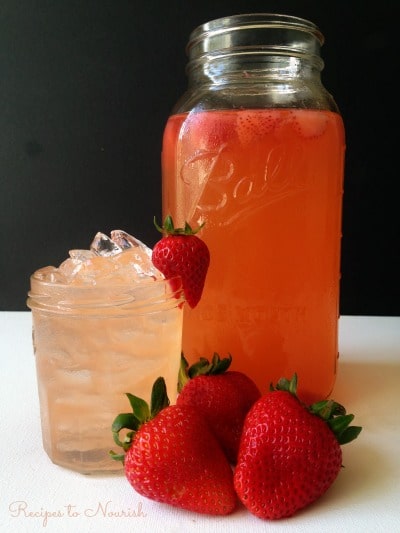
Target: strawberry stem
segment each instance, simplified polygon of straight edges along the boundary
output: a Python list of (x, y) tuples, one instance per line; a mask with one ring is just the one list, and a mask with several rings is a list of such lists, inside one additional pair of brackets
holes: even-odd
[(280, 378), (276, 386), (274, 387), (271, 383), (270, 387), (270, 390), (280, 390), (289, 392), (297, 398), (297, 386), (298, 382), (297, 375), (296, 372), (289, 381), (287, 378)]
[(167, 215), (162, 226), (159, 225), (156, 220), (156, 217), (154, 217), (153, 221), (156, 228), (159, 232), (165, 235), (194, 235), (200, 231), (203, 227), (205, 223), (202, 224), (195, 229), (190, 226), (188, 222), (185, 222), (185, 226), (182, 228), (175, 228), (173, 220), (171, 215)]
[(218, 353), (214, 352), (211, 362), (206, 358), (202, 357), (201, 356), (197, 362), (190, 366), (185, 358), (183, 352), (181, 355), (181, 361), (178, 378), (178, 392), (180, 392), (189, 380), (195, 377), (203, 375), (215, 375), (224, 373), (229, 367), (232, 361), (232, 356), (229, 354), (227, 358), (221, 359)]
[[(333, 432), (340, 445), (348, 443), (357, 438), (363, 427), (349, 425), (354, 419), (354, 414), (346, 414), (346, 410), (344, 406), (331, 399), (327, 399), (315, 403), (309, 406), (302, 404), (311, 413), (319, 417), (325, 421)], [(297, 395), (297, 374), (295, 373), (291, 379), (281, 378), (275, 387), (271, 383), (270, 390), (272, 391), (279, 390), (289, 392), (300, 401)]]
[[(132, 409), (132, 413), (122, 413), (116, 416), (112, 424), (111, 429), (115, 444), (123, 449), (124, 453), (118, 454), (111, 450), (109, 453), (112, 459), (123, 462), (125, 454), (130, 447), (136, 433), (141, 426), (153, 418), (163, 409), (170, 404), (167, 394), (166, 386), (164, 378), (160, 377), (154, 383), (152, 389), (150, 406), (142, 399), (129, 393), (126, 394)], [(130, 430), (122, 440), (120, 437), (120, 432), (124, 429)]]

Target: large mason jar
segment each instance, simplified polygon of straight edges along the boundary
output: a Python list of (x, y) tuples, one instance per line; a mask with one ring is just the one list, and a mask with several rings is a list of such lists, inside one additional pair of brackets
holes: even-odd
[(221, 18), (199, 26), (191, 33), (187, 49), (188, 89), (173, 109), (165, 128), (162, 155), (163, 185), (163, 215), (172, 214), (176, 226), (188, 221), (193, 226), (205, 223), (200, 235), (209, 246), (211, 262), (201, 302), (193, 309), (184, 307), (183, 352), (190, 363), (218, 352), (221, 356), (233, 355), (232, 368), (247, 373), (265, 391), (282, 376), (289, 378), (297, 372), (299, 395), (307, 402), (328, 396), (333, 388), (337, 368), (341, 223), (345, 141), (343, 121), (334, 99), (320, 81), (324, 64), (319, 52), (325, 38), (314, 23), (294, 16), (258, 13)]

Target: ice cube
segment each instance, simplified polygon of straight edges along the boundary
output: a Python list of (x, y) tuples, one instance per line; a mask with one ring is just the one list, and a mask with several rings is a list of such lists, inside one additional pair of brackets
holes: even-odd
[(69, 284), (77, 274), (82, 266), (83, 262), (77, 259), (72, 258), (68, 258), (60, 264), (59, 268), (59, 272), (65, 277)]
[(131, 277), (133, 280), (140, 281), (144, 278), (163, 279), (163, 275), (154, 266), (151, 260), (151, 249), (150, 251), (150, 257), (148, 252), (141, 247), (134, 247), (125, 249), (123, 253), (113, 257), (113, 260), (117, 266), (118, 272), (127, 277)]
[(69, 254), (72, 259), (75, 259), (81, 261), (85, 261), (95, 257), (95, 253), (93, 251), (84, 249), (83, 250), (79, 249), (74, 249), (69, 251)]
[(141, 283), (146, 280), (150, 282), (165, 278), (154, 266), (151, 259), (152, 249), (135, 237), (122, 230), (113, 230), (110, 237), (99, 231), (95, 236), (89, 250), (73, 249), (69, 251), (69, 257), (62, 262), (57, 269), (53, 267), (47, 267), (48, 271), (44, 272), (42, 276), (50, 281), (79, 285), (106, 285), (129, 284), (133, 282)]
[(82, 262), (81, 266), (75, 275), (76, 281), (80, 283), (97, 285), (103, 281), (112, 278), (115, 272), (115, 266), (110, 257), (102, 255), (100, 256), (96, 256), (88, 260)]
[(90, 250), (97, 255), (104, 256), (109, 257), (107, 256), (112, 256), (118, 254), (122, 252), (122, 248), (117, 244), (109, 237), (103, 233), (98, 232), (95, 236), (90, 246)]
[(152, 255), (152, 249), (135, 237), (122, 230), (113, 230), (111, 233), (111, 239), (118, 245), (123, 248), (124, 253), (115, 258), (115, 262), (126, 265), (139, 275), (139, 277), (149, 276), (158, 279), (163, 279), (163, 276), (154, 266), (151, 259)]
[(87, 254), (79, 254), (76, 256), (68, 258), (60, 265), (59, 270), (67, 279), (68, 283), (81, 284), (97, 284), (101, 279), (110, 275), (114, 271), (115, 266), (107, 256), (100, 256), (93, 253)]
[(63, 274), (59, 269), (53, 266), (48, 266), (40, 269), (35, 273), (35, 277), (40, 280), (49, 283), (58, 283), (63, 284), (67, 282), (67, 280)]
[(151, 257), (152, 250), (145, 245), (145, 244), (135, 237), (122, 230), (111, 230), (111, 237), (112, 241), (123, 249), (135, 247), (139, 247), (144, 250), (145, 250), (147, 254)]

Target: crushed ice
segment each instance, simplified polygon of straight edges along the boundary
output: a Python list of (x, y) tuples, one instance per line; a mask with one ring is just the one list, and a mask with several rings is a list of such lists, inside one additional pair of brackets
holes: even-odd
[(110, 284), (121, 283), (141, 282), (148, 280), (164, 279), (163, 275), (155, 268), (151, 260), (152, 249), (136, 238), (122, 230), (113, 230), (109, 237), (99, 231), (95, 236), (88, 250), (73, 249), (69, 251), (69, 257), (57, 267), (46, 267), (41, 270), (41, 277), (50, 283), (65, 283), (98, 285), (104, 283)]

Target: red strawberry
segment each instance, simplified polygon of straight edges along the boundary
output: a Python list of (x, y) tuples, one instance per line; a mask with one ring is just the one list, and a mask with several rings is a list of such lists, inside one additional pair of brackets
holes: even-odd
[(221, 147), (229, 142), (235, 129), (235, 123), (236, 121), (235, 114), (228, 110), (226, 111), (223, 110), (219, 111), (214, 111), (198, 112), (189, 114), (184, 123), (181, 133), (182, 143), (186, 142), (190, 144), (192, 150), (204, 150), (208, 151), (213, 150), (219, 151)]
[(270, 111), (266, 110), (239, 110), (237, 117), (237, 132), (239, 139), (243, 145), (249, 145), (261, 139), (266, 135), (272, 132), (276, 125), (279, 119), (279, 115), (277, 110)]
[(155, 224), (158, 229), (165, 234), (156, 244), (153, 249), (152, 256), (152, 261), (155, 267), (163, 273), (167, 280), (180, 275), (182, 282), (182, 286), (186, 300), (190, 307), (194, 308), (198, 303), (201, 297), (210, 260), (209, 250), (207, 246), (196, 234), (202, 227), (202, 225), (194, 231), (187, 222), (184, 228), (175, 228), (171, 216), (167, 216), (162, 228)]
[[(222, 450), (203, 417), (193, 407), (185, 406), (169, 405), (164, 379), (160, 378), (154, 383), (150, 410), (147, 403), (131, 394), (127, 394), (133, 413), (119, 414), (114, 421), (112, 427), (115, 442), (127, 453), (120, 455), (110, 452), (114, 459), (124, 461), (124, 471), (129, 482), (138, 493), (150, 499), (198, 513), (214, 515), (225, 515), (230, 513), (236, 508), (237, 500), (233, 485), (233, 471)], [(131, 430), (121, 442), (119, 434), (123, 428)]]
[(177, 400), (177, 406), (192, 406), (205, 417), (210, 427), (217, 438), (228, 459), (232, 464), (236, 463), (243, 422), (248, 411), (253, 404), (261, 395), (260, 391), (254, 382), (245, 374), (237, 371), (226, 371), (230, 365), (232, 358), (219, 359), (219, 355), (215, 353), (211, 363), (205, 358), (201, 358), (199, 362), (189, 367), (187, 362), (183, 356), (179, 378), (179, 394)]
[(302, 110), (291, 111), (291, 117), (293, 120), (293, 126), (300, 136), (304, 138), (311, 139), (319, 137), (323, 135), (327, 128), (328, 122), (328, 116), (322, 111)]
[(297, 379), (295, 375), (291, 381), (281, 379), (276, 388), (259, 399), (250, 410), (245, 420), (234, 479), (235, 489), (240, 499), (250, 512), (263, 519), (277, 519), (290, 516), (300, 509), (310, 504), (322, 495), (329, 488), (336, 478), (342, 465), (342, 454), (340, 445), (355, 439), (361, 431), (360, 427), (348, 426), (355, 416), (346, 414), (344, 407), (331, 400), (322, 401), (308, 408), (300, 402), (296, 395)]

